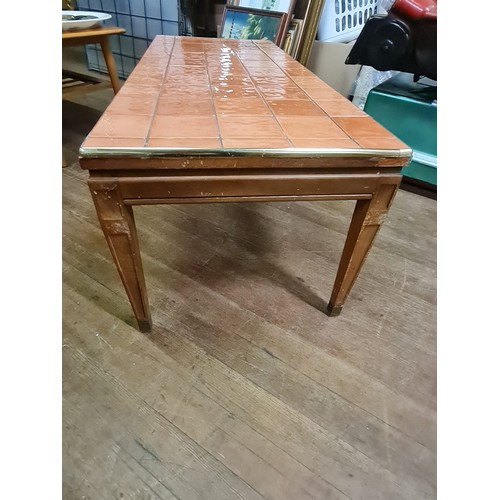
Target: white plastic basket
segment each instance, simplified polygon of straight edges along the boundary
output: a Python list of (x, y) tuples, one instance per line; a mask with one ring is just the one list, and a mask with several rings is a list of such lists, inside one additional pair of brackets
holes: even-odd
[(325, 2), (318, 26), (317, 37), (318, 41), (345, 42), (349, 42), (357, 38), (368, 18), (378, 12), (380, 0), (325, 0)]

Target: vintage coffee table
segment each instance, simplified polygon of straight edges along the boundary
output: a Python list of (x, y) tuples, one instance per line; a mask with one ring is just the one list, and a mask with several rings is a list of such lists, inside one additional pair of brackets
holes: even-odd
[(410, 162), (412, 151), (402, 142), (271, 42), (204, 38), (157, 36), (130, 76), (81, 146), (80, 165), (89, 171), (89, 185), (100, 223), (141, 331), (149, 331), (152, 326), (133, 212), (133, 205), (158, 204), (320, 200), (357, 200), (328, 307), (329, 315), (339, 314), (379, 228), (384, 220), (401, 181), (401, 168)]

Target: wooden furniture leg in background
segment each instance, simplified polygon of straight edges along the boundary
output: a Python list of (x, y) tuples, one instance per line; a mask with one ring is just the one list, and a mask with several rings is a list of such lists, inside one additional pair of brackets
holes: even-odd
[(393, 183), (381, 184), (370, 200), (358, 200), (356, 204), (339, 265), (330, 301), (328, 305), (328, 312), (330, 316), (336, 316), (340, 314), (344, 303), (354, 283), (373, 242), (376, 235), (384, 220), (397, 191), (401, 178)]
[[(111, 85), (116, 95), (121, 86), (117, 71), (116, 65), (110, 44), (109, 37), (113, 35), (119, 35), (125, 33), (125, 29), (112, 26), (103, 26), (101, 27), (81, 30), (67, 31), (62, 32), (62, 47), (80, 46), (90, 44), (100, 44), (106, 64)], [(86, 74), (81, 77), (85, 78)]]
[[(111, 85), (115, 94), (117, 94), (121, 86), (117, 71), (116, 65), (109, 41), (109, 36), (122, 34), (126, 31), (122, 28), (114, 27), (102, 27), (93, 29), (62, 32), (62, 47), (67, 47), (83, 45), (94, 43), (99, 43), (101, 47), (108, 71), (110, 82), (100, 82), (95, 78), (84, 75), (78, 75), (73, 73), (73, 77), (79, 77), (77, 81), (71, 81), (71, 86), (65, 87), (63, 77), (63, 96), (72, 92), (78, 92), (92, 90), (97, 90), (103, 87), (107, 88)], [(62, 158), (62, 168), (67, 167), (67, 163), (63, 151)]]
[(101, 181), (89, 179), (88, 183), (91, 191), (99, 221), (115, 263), (133, 309), (140, 331), (149, 332), (152, 326), (141, 259), (135, 223), (132, 206), (125, 204), (120, 193), (118, 183), (110, 181)]
[(109, 40), (107, 36), (101, 39), (100, 43), (104, 58), (106, 63), (111, 84), (115, 94), (117, 94), (120, 89), (120, 82), (118, 76), (115, 62), (114, 57), (111, 50)]

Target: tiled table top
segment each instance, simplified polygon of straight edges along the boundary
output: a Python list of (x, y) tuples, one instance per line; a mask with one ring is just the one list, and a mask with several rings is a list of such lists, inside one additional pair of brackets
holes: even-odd
[(157, 36), (119, 92), (86, 139), (80, 150), (81, 157), (163, 155), (202, 152), (210, 154), (222, 154), (236, 150), (260, 151), (264, 154), (296, 155), (302, 150), (316, 150), (328, 155), (354, 155), (363, 152), (401, 158), (401, 165), (406, 163), (412, 151), (388, 131), (271, 42), (263, 41)]

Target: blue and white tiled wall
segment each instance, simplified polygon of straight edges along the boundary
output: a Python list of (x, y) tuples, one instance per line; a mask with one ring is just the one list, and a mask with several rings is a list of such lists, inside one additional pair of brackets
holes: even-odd
[[(83, 11), (105, 12), (113, 17), (103, 23), (107, 25), (118, 26), (126, 30), (125, 34), (110, 37), (111, 48), (114, 55), (119, 76), (126, 79), (156, 35), (181, 35), (181, 16), (179, 12), (178, 0), (77, 0), (77, 9)], [(88, 68), (99, 72), (107, 73), (107, 69), (99, 44), (85, 45)]]

